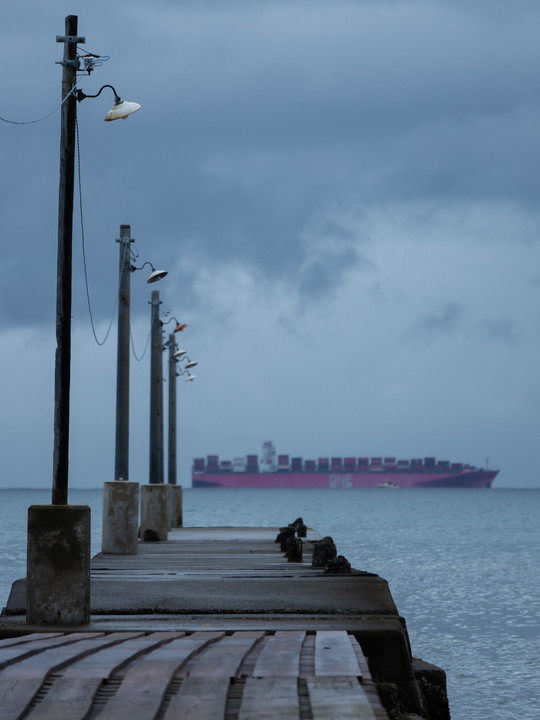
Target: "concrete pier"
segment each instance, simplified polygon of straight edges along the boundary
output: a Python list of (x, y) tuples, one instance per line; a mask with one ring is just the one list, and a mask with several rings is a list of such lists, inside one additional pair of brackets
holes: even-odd
[(103, 496), (102, 531), (102, 552), (106, 554), (113, 554), (130, 555), (137, 554), (139, 525), (139, 483), (116, 481), (104, 483)]
[[(98, 554), (92, 561), (91, 618), (86, 631), (100, 635), (98, 640), (90, 639), (93, 655), (83, 662), (84, 646), (77, 654), (68, 633), (66, 651), (49, 650), (52, 658), (69, 653), (75, 656), (73, 670), (60, 670), (55, 698), (71, 690), (74, 675), (87, 676), (85, 662), (94, 662), (96, 678), (108, 677), (106, 703), (112, 703), (103, 717), (176, 717), (168, 708), (169, 700), (177, 710), (181, 699), (203, 709), (184, 716), (206, 720), (210, 717), (327, 718), (422, 718), (438, 720), (449, 719), (444, 671), (412, 657), (405, 621), (400, 617), (385, 580), (374, 574), (355, 569), (347, 573), (326, 573), (324, 567), (311, 567), (311, 554), (319, 535), (311, 529), (303, 543), (304, 562), (287, 562), (275, 541), (279, 528), (226, 528), (209, 527), (171, 529), (168, 542), (140, 542), (138, 555), (128, 556)], [(26, 580), (15, 582), (0, 622), (0, 637), (44, 631), (25, 620)], [(145, 686), (144, 697), (153, 697), (152, 713), (117, 715), (120, 707), (136, 713), (136, 692)], [(96, 696), (96, 686), (87, 691), (90, 704)], [(124, 659), (131, 652), (133, 659), (122, 671)], [(121, 643), (113, 652), (102, 645)], [(2, 662), (2, 644), (0, 640), (0, 667)], [(214, 715), (207, 709), (215, 704)]]
[(143, 541), (164, 541), (168, 539), (168, 532), (170, 528), (169, 511), (169, 486), (166, 484), (150, 484), (141, 486), (141, 506), (140, 539)]
[(28, 591), (25, 606), (27, 622), (33, 625), (72, 625), (89, 623), (90, 617), (90, 508), (85, 506), (48, 506), (31, 506), (28, 511), (28, 532), (27, 565)]
[(183, 527), (183, 486), (170, 484), (169, 487), (169, 504), (170, 527), (173, 528), (179, 528)]

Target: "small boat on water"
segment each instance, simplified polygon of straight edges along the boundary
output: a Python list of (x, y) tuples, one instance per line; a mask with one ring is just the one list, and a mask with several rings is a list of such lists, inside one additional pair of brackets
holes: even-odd
[(383, 483), (377, 485), (377, 488), (382, 489), (400, 489), (401, 486), (388, 480)]

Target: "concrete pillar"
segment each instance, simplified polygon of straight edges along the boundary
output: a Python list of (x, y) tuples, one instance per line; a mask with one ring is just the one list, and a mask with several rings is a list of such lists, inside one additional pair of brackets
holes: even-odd
[(170, 500), (169, 498), (170, 506), (170, 527), (173, 528), (183, 527), (183, 488), (179, 485), (171, 485), (169, 485)]
[(90, 622), (90, 557), (91, 537), (90, 508), (86, 506), (49, 505), (45, 506), (31, 506), (28, 511), (27, 577), (27, 601), (26, 618), (28, 624), (48, 624), (63, 625), (84, 624)]
[(102, 552), (106, 554), (136, 555), (138, 546), (139, 512), (139, 484), (134, 482), (115, 481), (104, 483), (103, 502), (102, 547)]
[(155, 540), (164, 541), (168, 539), (169, 521), (169, 486), (166, 484), (150, 484), (141, 486), (141, 515), (140, 538), (144, 541)]

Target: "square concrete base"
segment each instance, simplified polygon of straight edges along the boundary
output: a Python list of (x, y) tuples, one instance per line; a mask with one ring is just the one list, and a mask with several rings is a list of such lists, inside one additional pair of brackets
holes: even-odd
[(169, 503), (170, 525), (171, 528), (178, 528), (183, 527), (183, 488), (179, 485), (171, 485), (169, 487)]
[(90, 622), (90, 558), (91, 536), (90, 508), (86, 506), (31, 506), (28, 511), (27, 584), (27, 594), (26, 617), (29, 624), (48, 624), (63, 625), (84, 624)]
[(139, 484), (125, 481), (104, 482), (103, 502), (102, 547), (102, 552), (106, 554), (132, 555), (137, 554), (139, 521)]
[(168, 539), (169, 521), (169, 486), (166, 484), (149, 484), (141, 486), (141, 515), (140, 538), (143, 541), (165, 541)]

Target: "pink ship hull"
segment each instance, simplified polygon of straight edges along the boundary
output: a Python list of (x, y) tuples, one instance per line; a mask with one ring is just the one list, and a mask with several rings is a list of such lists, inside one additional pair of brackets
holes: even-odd
[(456, 472), (350, 472), (331, 473), (325, 472), (278, 472), (258, 473), (240, 472), (208, 473), (192, 473), (192, 484), (194, 488), (254, 488), (341, 489), (374, 488), (386, 482), (397, 485), (401, 488), (490, 488), (499, 470), (471, 470)]

